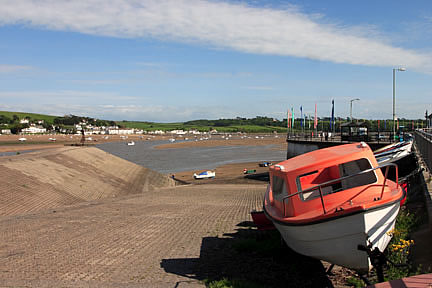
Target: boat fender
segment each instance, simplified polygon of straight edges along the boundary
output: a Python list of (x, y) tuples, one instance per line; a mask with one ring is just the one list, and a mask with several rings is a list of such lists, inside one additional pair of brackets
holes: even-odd
[(366, 143), (362, 141), (363, 142), (359, 142), (361, 143), (357, 146), (360, 148), (367, 148), (367, 144)]

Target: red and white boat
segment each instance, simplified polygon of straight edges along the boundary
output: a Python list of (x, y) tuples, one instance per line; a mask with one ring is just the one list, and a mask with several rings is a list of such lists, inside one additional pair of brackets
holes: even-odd
[[(387, 179), (378, 165), (373, 153), (367, 144), (363, 142), (331, 147), (314, 151), (291, 158), (269, 168), (270, 180), (264, 199), (264, 214), (270, 219), (281, 234), (287, 245), (298, 253), (362, 272), (369, 271), (372, 267), (368, 254), (364, 251), (358, 250), (361, 246), (373, 249), (378, 248), (382, 253), (391, 239), (390, 231), (394, 228), (396, 217), (400, 208), (400, 202), (404, 197), (405, 193), (398, 183)], [(395, 164), (390, 163), (385, 165), (391, 169), (398, 169)]]

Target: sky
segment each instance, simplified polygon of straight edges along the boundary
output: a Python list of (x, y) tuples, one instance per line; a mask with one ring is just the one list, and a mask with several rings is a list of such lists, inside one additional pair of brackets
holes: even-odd
[(300, 105), (305, 114), (313, 116), (316, 104), (319, 117), (331, 116), (331, 100), (335, 99), (335, 116), (349, 117), (352, 98), (352, 113), (354, 118), (373, 119), (392, 119), (393, 70), (402, 67), (407, 71), (395, 71), (396, 116), (400, 118), (415, 119), (424, 118), (425, 110), (432, 112), (432, 0), (404, 1), (400, 0), (360, 1), (332, 0), (294, 0), (290, 1), (250, 0), (73, 0), (1, 0), (0, 8), (0, 110), (62, 115), (71, 114), (102, 119), (171, 122), (206, 119), (265, 116), (283, 119), (292, 106), (296, 117), (300, 117)]

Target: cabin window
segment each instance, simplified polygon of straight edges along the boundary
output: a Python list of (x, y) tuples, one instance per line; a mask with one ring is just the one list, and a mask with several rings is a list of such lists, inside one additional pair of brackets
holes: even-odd
[[(338, 167), (329, 167), (325, 169), (320, 171), (315, 171), (304, 174), (298, 176), (296, 181), (297, 185), (298, 191), (303, 191), (323, 183), (339, 178), (339, 175), (332, 175), (333, 170)], [(299, 194), (301, 200), (306, 201), (314, 199), (320, 197), (319, 189), (317, 188), (304, 193)], [(321, 191), (323, 196), (329, 194), (336, 192), (340, 189), (340, 181), (331, 185), (327, 185), (321, 186)]]
[(287, 187), (284, 178), (273, 175), (272, 180), (272, 189), (273, 195), (276, 199), (280, 200), (284, 197), (288, 195), (287, 191)]
[[(308, 172), (297, 177), (296, 182), (298, 191), (304, 191), (321, 184), (321, 193), (323, 196), (359, 186), (371, 184), (377, 181), (376, 175), (374, 171), (372, 171), (343, 180), (333, 181), (346, 176), (352, 175), (371, 168), (370, 162), (366, 159), (360, 159), (337, 165), (331, 166), (319, 171)], [(308, 201), (320, 197), (318, 186), (316, 189), (299, 194), (301, 200)], [(332, 182), (323, 186), (322, 184), (327, 182)]]
[[(373, 168), (368, 160), (368, 159), (363, 158), (356, 160), (352, 161), (341, 164), (339, 166), (341, 177), (353, 175), (362, 171), (367, 170)], [(349, 178), (341, 181), (342, 188), (343, 190), (374, 183), (377, 181), (377, 178), (374, 170), (369, 172), (365, 173), (355, 176)]]

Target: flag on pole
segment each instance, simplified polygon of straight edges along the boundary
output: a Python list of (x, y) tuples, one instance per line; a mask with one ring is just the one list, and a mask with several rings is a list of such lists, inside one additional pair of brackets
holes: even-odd
[(331, 117), (330, 126), (330, 130), (333, 131), (334, 117), (334, 100), (332, 100), (332, 108)]
[(314, 120), (314, 129), (317, 129), (318, 124), (317, 115), (317, 105), (315, 102), (315, 113), (314, 117), (315, 115)]
[(301, 127), (303, 127), (303, 117), (302, 110), (302, 106), (300, 106), (300, 111), (301, 113), (300, 117), (301, 123)]
[(291, 118), (292, 116), (291, 124), (291, 128), (294, 128), (294, 122), (295, 120), (294, 115), (294, 111), (292, 106), (291, 109)]
[(290, 112), (288, 108), (287, 113), (287, 129), (291, 128), (290, 127)]

